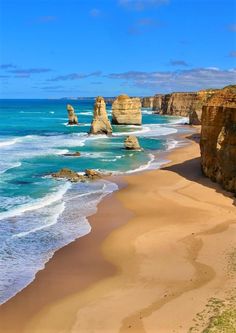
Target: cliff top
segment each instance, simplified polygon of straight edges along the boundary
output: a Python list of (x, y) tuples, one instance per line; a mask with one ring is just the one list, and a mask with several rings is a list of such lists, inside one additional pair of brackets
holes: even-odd
[(236, 85), (229, 85), (220, 90), (216, 91), (209, 99), (206, 104), (209, 106), (220, 106), (236, 108)]

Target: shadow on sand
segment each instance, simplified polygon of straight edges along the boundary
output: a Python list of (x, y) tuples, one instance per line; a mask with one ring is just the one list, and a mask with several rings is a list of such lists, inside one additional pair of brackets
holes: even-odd
[[(191, 181), (196, 182), (202, 185), (213, 189), (217, 192), (233, 200), (232, 204), (236, 206), (236, 199), (233, 193), (227, 191), (222, 188), (221, 185), (214, 182), (205, 176), (202, 172), (201, 168), (200, 157), (189, 160), (185, 161), (185, 162), (169, 166), (163, 168), (163, 170), (166, 170), (174, 172)], [(195, 133), (187, 137), (187, 139), (194, 141), (199, 144), (200, 139), (200, 135)]]

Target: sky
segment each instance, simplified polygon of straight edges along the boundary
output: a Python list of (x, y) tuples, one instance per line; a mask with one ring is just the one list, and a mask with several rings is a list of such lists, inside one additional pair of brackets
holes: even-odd
[(208, 88), (219, 88), (236, 82), (236, 0), (231, 0), (0, 0), (0, 98), (55, 98), (87, 96), (114, 96), (124, 93), (134, 96), (145, 96), (176, 91), (193, 91)]

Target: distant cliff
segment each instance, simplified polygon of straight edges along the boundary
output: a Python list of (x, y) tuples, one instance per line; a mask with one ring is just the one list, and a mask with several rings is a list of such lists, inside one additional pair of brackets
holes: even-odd
[(164, 115), (169, 115), (178, 116), (189, 117), (189, 123), (193, 125), (200, 125), (201, 121), (202, 107), (206, 102), (217, 90), (204, 90), (197, 92), (185, 92), (166, 94), (158, 94), (153, 97), (152, 108), (153, 112)]
[(142, 107), (145, 108), (153, 108), (153, 103), (154, 97), (144, 97), (142, 98), (141, 99)]
[(234, 192), (236, 195), (236, 85), (234, 86), (229, 86), (214, 93), (207, 101), (202, 110), (202, 127), (200, 144), (201, 152), (201, 162), (203, 173), (214, 181), (222, 184), (225, 189)]

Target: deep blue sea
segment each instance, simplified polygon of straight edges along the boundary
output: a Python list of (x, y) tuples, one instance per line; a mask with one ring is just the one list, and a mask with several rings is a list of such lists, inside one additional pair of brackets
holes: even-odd
[[(0, 303), (5, 302), (31, 282), (37, 273), (52, 256), (55, 251), (76, 239), (90, 232), (90, 226), (87, 220), (88, 216), (95, 213), (98, 202), (106, 195), (116, 190), (118, 186), (112, 182), (102, 180), (94, 182), (72, 184), (66, 181), (53, 179), (49, 175), (63, 167), (67, 167), (80, 172), (88, 168), (117, 173), (134, 172), (150, 168), (158, 168), (165, 161), (160, 156), (160, 152), (174, 148), (177, 143), (175, 134), (183, 129), (180, 124), (186, 122), (185, 118), (154, 115), (150, 109), (143, 109), (143, 126), (113, 126), (113, 136), (107, 137), (102, 135), (94, 136), (88, 135), (93, 112), (93, 100), (0, 100)], [(124, 138), (128, 133), (132, 133), (139, 137), (140, 144), (145, 149), (139, 152), (124, 151), (123, 146)], [(67, 126), (67, 114), (66, 107), (67, 103), (73, 104), (79, 119), (79, 126)], [(81, 157), (73, 157), (63, 156), (66, 152), (81, 152)], [(111, 106), (106, 109), (111, 117)]]

